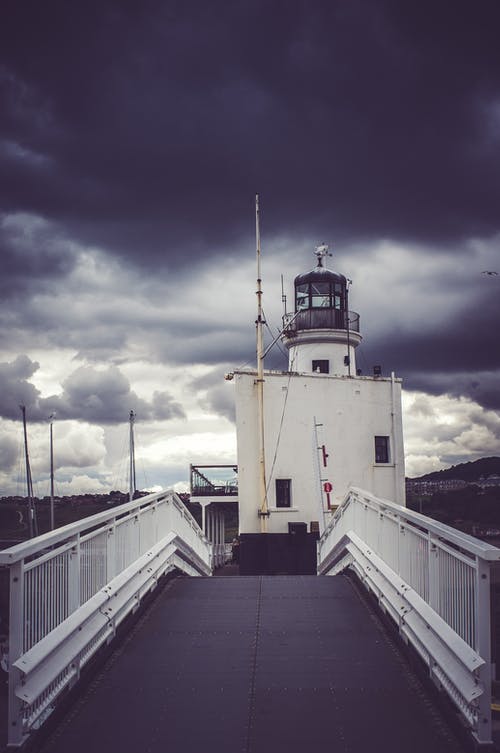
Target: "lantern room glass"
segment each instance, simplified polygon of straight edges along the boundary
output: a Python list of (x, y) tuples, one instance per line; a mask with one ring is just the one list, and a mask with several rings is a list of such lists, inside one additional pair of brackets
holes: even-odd
[(319, 308), (330, 307), (331, 293), (331, 285), (327, 282), (311, 282), (311, 308)]

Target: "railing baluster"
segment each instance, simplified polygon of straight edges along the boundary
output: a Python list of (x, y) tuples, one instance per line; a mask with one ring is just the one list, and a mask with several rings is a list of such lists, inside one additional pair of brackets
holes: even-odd
[(14, 692), (21, 679), (21, 673), (13, 665), (14, 661), (20, 658), (23, 653), (26, 640), (24, 615), (25, 611), (25, 591), (24, 564), (22, 560), (10, 566), (10, 579), (9, 583), (10, 593), (9, 617), (10, 627), (9, 650), (9, 696), (8, 733), (10, 744), (19, 746), (23, 739), (23, 705)]

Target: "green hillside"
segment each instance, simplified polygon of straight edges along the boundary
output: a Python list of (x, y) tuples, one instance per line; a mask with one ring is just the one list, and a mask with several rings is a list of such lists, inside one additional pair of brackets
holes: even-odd
[(469, 482), (478, 481), (481, 476), (500, 475), (500, 457), (487, 457), (474, 461), (455, 465), (450, 468), (429, 473), (422, 476), (410, 479), (413, 481), (420, 480), (437, 481), (451, 479), (457, 479)]

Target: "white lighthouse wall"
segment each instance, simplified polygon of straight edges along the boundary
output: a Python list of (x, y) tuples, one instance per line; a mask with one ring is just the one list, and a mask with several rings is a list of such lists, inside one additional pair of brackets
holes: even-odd
[(299, 345), (292, 345), (289, 349), (289, 370), (302, 373), (313, 372), (312, 363), (316, 360), (329, 360), (329, 373), (332, 375), (348, 375), (349, 371), (349, 367), (345, 364), (344, 360), (349, 351), (350, 359), (350, 374), (356, 374), (356, 366), (355, 347), (351, 344), (348, 351), (347, 344), (329, 342), (327, 340), (318, 342), (302, 343)]
[[(404, 465), (401, 408), (401, 380), (377, 377), (338, 377), (320, 374), (297, 374), (267, 371), (264, 384), (266, 469), (270, 515), (267, 529), (271, 533), (288, 532), (288, 522), (321, 522), (320, 491), (314, 421), (323, 425), (318, 430), (319, 444), (325, 444), (329, 456), (327, 469), (321, 468), (321, 477), (330, 481), (333, 487), (331, 503), (339, 505), (351, 485), (404, 505)], [(237, 430), (240, 533), (260, 533), (258, 486), (258, 442), (255, 373), (238, 372), (234, 374)], [(276, 508), (275, 479), (291, 479), (291, 508)], [(375, 436), (389, 436), (389, 463), (375, 463)]]

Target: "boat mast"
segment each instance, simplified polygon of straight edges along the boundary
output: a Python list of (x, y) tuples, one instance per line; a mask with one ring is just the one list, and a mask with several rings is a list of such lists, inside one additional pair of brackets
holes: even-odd
[(131, 410), (129, 416), (129, 458), (130, 462), (129, 481), (129, 501), (133, 501), (136, 488), (136, 479), (135, 456), (134, 429), (135, 415), (134, 410)]
[(54, 530), (55, 526), (54, 503), (54, 466), (53, 443), (53, 424), (54, 414), (49, 415), (50, 429), (50, 530)]
[(23, 421), (24, 444), (25, 454), (26, 479), (27, 489), (29, 537), (32, 538), (38, 535), (38, 527), (35, 508), (32, 478), (29, 458), (27, 432), (26, 411), (25, 405), (20, 405)]
[(260, 228), (259, 215), (259, 198), (257, 194), (255, 200), (256, 222), (256, 244), (257, 266), (257, 318), (256, 322), (257, 336), (257, 378), (256, 382), (257, 390), (258, 418), (259, 452), (259, 515), (261, 522), (261, 533), (267, 533), (267, 520), (269, 513), (267, 497), (264, 440), (264, 398), (263, 394), (264, 378), (263, 372), (264, 364), (263, 335), (263, 329), (262, 291), (261, 268)]

